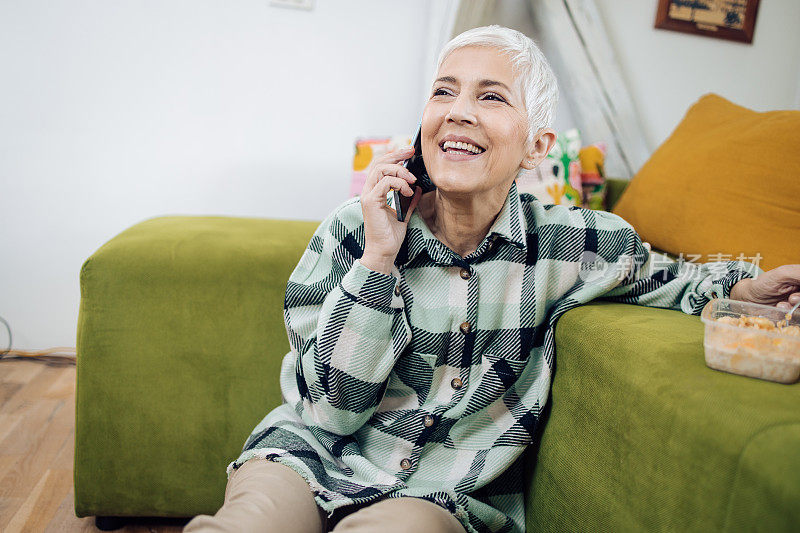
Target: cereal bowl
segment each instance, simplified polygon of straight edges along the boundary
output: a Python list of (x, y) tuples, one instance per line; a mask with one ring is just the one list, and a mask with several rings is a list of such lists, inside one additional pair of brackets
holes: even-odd
[(727, 299), (713, 299), (702, 310), (701, 319), (705, 325), (704, 350), (706, 363), (710, 368), (782, 383), (795, 383), (800, 375), (800, 319), (795, 316), (786, 321), (785, 312), (775, 307)]

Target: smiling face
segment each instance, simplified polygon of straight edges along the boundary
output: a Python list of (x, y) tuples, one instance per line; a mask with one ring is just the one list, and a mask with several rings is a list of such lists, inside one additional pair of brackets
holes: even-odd
[[(506, 193), (521, 167), (532, 168), (527, 143), (528, 118), (521, 89), (514, 78), (511, 61), (498, 48), (468, 46), (453, 51), (443, 62), (438, 72), (423, 114), (422, 123), (422, 151), (428, 173), (436, 186), (443, 192), (457, 194), (471, 194), (494, 190)], [(444, 142), (451, 140), (466, 140), (474, 147)]]

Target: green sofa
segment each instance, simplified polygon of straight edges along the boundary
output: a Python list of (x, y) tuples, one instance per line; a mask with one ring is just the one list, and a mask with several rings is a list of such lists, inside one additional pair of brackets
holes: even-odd
[[(184, 517), (214, 513), (223, 502), (226, 465), (238, 455), (248, 433), (267, 412), (282, 402), (277, 378), (282, 357), (289, 349), (282, 317), (285, 283), (313, 233), (317, 223), (229, 217), (166, 216), (140, 222), (107, 242), (86, 261), (80, 272), (81, 297), (78, 332), (75, 467), (75, 511), (78, 516), (118, 517), (139, 516)], [(529, 531), (683, 531), (800, 531), (800, 385), (784, 385), (717, 372), (704, 365), (700, 319), (674, 311), (596, 302), (565, 313), (557, 326), (557, 361), (550, 406), (540, 441), (527, 450), (527, 525)], [(117, 525), (107, 519), (97, 524), (109, 529)], [(613, 184), (612, 195), (617, 196), (623, 185)]]

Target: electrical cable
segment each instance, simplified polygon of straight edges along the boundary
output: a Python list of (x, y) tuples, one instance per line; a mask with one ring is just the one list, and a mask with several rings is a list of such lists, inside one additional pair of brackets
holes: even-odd
[(8, 347), (4, 351), (0, 353), (0, 359), (1, 359), (10, 352), (12, 344), (12, 336), (11, 329), (8, 323), (4, 318), (0, 316), (0, 321), (2, 321), (6, 328), (8, 333)]
[(9, 339), (7, 348), (2, 352), (0, 352), (0, 360), (4, 361), (9, 360), (20, 360), (25, 359), (43, 362), (49, 365), (59, 366), (60, 365), (72, 365), (76, 364), (76, 349), (72, 347), (56, 347), (38, 351), (20, 350), (12, 350), (12, 336), (11, 329), (8, 323), (4, 318), (0, 316), (0, 320), (5, 326), (7, 330)]

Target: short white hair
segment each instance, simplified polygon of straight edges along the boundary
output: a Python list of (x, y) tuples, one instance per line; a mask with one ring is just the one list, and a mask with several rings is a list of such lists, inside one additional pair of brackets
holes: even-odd
[(449, 41), (440, 52), (436, 71), (440, 69), (443, 62), (455, 50), (469, 46), (497, 47), (510, 58), (514, 71), (515, 81), (519, 84), (528, 116), (528, 145), (532, 142), (535, 135), (541, 128), (551, 127), (558, 100), (558, 88), (555, 76), (547, 60), (537, 45), (531, 38), (516, 30), (497, 25), (491, 25), (470, 29), (460, 34)]

